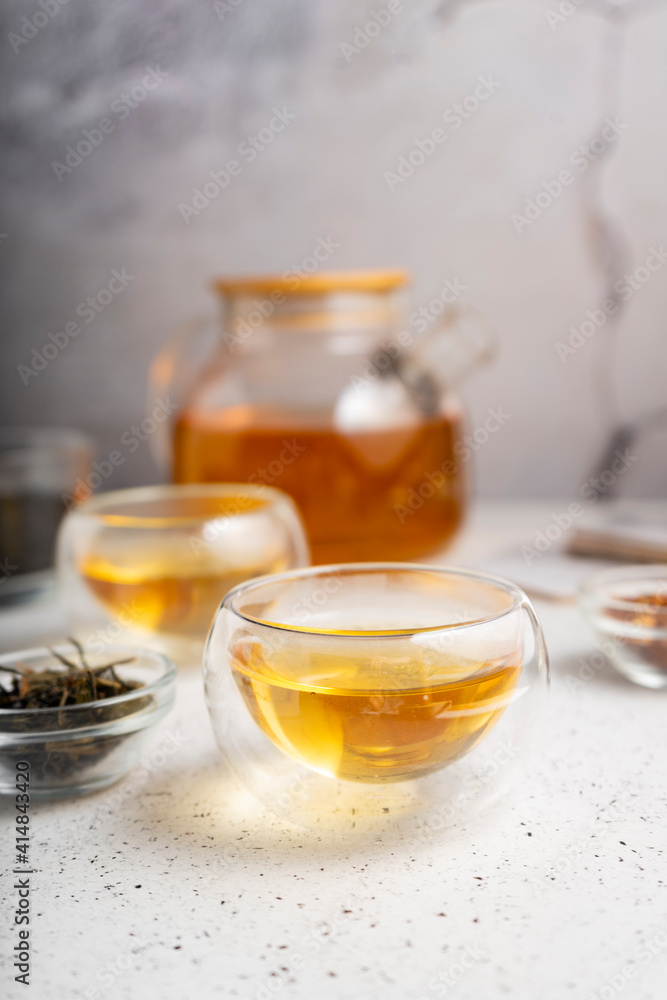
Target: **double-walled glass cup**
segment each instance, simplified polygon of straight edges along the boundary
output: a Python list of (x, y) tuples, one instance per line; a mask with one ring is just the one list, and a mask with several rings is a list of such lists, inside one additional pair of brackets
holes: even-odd
[(122, 640), (156, 648), (181, 663), (200, 660), (205, 639), (219, 602), (232, 587), (252, 577), (308, 564), (308, 552), (304, 531), (294, 503), (282, 492), (262, 485), (213, 485), (159, 486), (111, 492), (94, 497), (69, 511), (59, 535), (58, 562), (60, 585), (73, 630), (81, 641), (94, 648)]
[(205, 682), (207, 702), (219, 747), (235, 773), (267, 807), (305, 825), (341, 822), (356, 825), (392, 814), (395, 820), (419, 817), (427, 833), (461, 819), (506, 788), (531, 741), (548, 686), (548, 661), (542, 633), (529, 599), (512, 583), (472, 572), (428, 566), (377, 563), (320, 567), (271, 576), (241, 585), (228, 594), (216, 616), (205, 651)]

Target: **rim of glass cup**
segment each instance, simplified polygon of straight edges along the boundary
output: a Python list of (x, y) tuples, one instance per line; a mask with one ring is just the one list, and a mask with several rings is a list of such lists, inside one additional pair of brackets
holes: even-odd
[[(73, 508), (74, 513), (93, 516), (111, 526), (128, 527), (159, 528), (185, 526), (214, 520), (218, 517), (230, 516), (226, 511), (166, 515), (144, 514), (135, 512), (131, 514), (115, 513), (104, 508), (125, 504), (147, 504), (162, 499), (195, 499), (199, 497), (219, 498), (245, 496), (261, 501), (263, 506), (276, 506), (287, 503), (291, 506), (292, 502), (287, 494), (277, 488), (260, 484), (238, 483), (218, 484), (168, 484), (121, 489), (98, 494), (83, 501)], [(257, 508), (235, 511), (231, 516), (239, 517), (256, 512)]]
[[(225, 608), (241, 619), (253, 624), (280, 631), (314, 635), (326, 635), (333, 639), (359, 637), (370, 639), (384, 639), (399, 636), (407, 637), (431, 632), (472, 627), (498, 620), (515, 611), (528, 602), (527, 596), (521, 588), (505, 578), (472, 570), (415, 563), (387, 562), (364, 562), (321, 565), (293, 570), (278, 574), (267, 574), (241, 583), (228, 592), (221, 603), (219, 610)], [(237, 598), (270, 582), (278, 584), (312, 576), (329, 575), (333, 572), (342, 573), (375, 573), (379, 571), (424, 572), (437, 576), (462, 577), (495, 586), (512, 598), (511, 605), (499, 611), (473, 619), (411, 629), (352, 630), (341, 629), (331, 630), (274, 622), (245, 614), (234, 605)]]
[(666, 581), (663, 589), (667, 595), (667, 564), (644, 564), (618, 566), (602, 570), (585, 580), (580, 589), (580, 596), (585, 603), (593, 602), (605, 609), (631, 612), (635, 614), (646, 612), (667, 618), (667, 605), (643, 604), (635, 600), (625, 600), (606, 592), (604, 588), (619, 584), (630, 582), (641, 583), (645, 580), (648, 585), (658, 579)]
[[(38, 451), (45, 451), (52, 452), (63, 451), (82, 453), (86, 453), (94, 451), (94, 442), (88, 434), (75, 428), (17, 425), (15, 426), (0, 426), (0, 455), (4, 453), (28, 453)], [(59, 456), (53, 455), (54, 460)]]
[(78, 428), (64, 427), (53, 427), (17, 424), (19, 425), (0, 425), (0, 447), (10, 444), (19, 443), (21, 447), (31, 447), (35, 445), (50, 444), (57, 442), (66, 445), (90, 445), (92, 440), (88, 434)]
[[(91, 705), (102, 704), (105, 708), (128, 702), (141, 697), (154, 694), (174, 684), (178, 673), (176, 665), (170, 658), (155, 650), (136, 646), (113, 646), (108, 649), (110, 657), (115, 653), (139, 657), (155, 661), (163, 666), (163, 671), (158, 678), (126, 693), (101, 700), (62, 707), (48, 707), (37, 709), (28, 709), (24, 708), (10, 709), (0, 708), (0, 717), (6, 718), (22, 715), (46, 717), (49, 713), (77, 713), (83, 710), (90, 711)], [(47, 658), (52, 651), (46, 647), (34, 647), (0, 655), (0, 664), (7, 665), (43, 657)], [(53, 647), (57, 652), (65, 651), (71, 654), (71, 644), (60, 644)], [(120, 720), (113, 719), (101, 724), (96, 723), (92, 728), (104, 728)], [(84, 647), (84, 652), (95, 652)], [(65, 730), (71, 737), (72, 729)], [(34, 735), (28, 731), (25, 736)]]

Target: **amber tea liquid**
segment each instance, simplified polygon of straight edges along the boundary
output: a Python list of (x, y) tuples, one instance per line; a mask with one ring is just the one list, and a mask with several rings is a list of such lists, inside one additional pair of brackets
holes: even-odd
[[(289, 756), (328, 776), (363, 782), (397, 781), (416, 778), (437, 770), (468, 753), (500, 718), (517, 684), (521, 668), (519, 653), (467, 668), (463, 674), (448, 667), (439, 678), (432, 666), (412, 660), (406, 669), (392, 669), (379, 687), (377, 663), (363, 658), (326, 652), (303, 654), (280, 651), (267, 653), (259, 643), (240, 641), (232, 651), (232, 672), (241, 694), (256, 723), (273, 742)], [(429, 682), (413, 683), (418, 676), (429, 677)], [(446, 680), (453, 672), (456, 679)]]
[[(226, 593), (239, 583), (264, 573), (279, 573), (288, 568), (287, 556), (277, 553), (279, 545), (247, 554), (247, 562), (239, 566), (237, 543), (237, 561), (229, 559), (227, 535), (221, 530), (217, 545), (208, 546), (196, 536), (157, 529), (153, 538), (150, 531), (140, 532), (136, 539), (132, 534), (102, 534), (79, 564), (79, 570), (87, 586), (113, 617), (129, 627), (162, 633), (204, 638), (217, 608)], [(190, 502), (195, 513), (213, 517), (237, 508), (243, 500), (243, 510), (262, 508), (262, 502), (230, 497), (224, 502), (200, 500)], [(193, 536), (198, 541), (194, 547), (190, 544)], [(233, 520), (228, 529), (233, 534)], [(178, 511), (185, 506), (181, 501)]]
[[(453, 534), (461, 521), (464, 499), (462, 466), (454, 450), (462, 431), (457, 417), (442, 414), (418, 424), (375, 431), (346, 433), (334, 427), (322, 413), (296, 416), (242, 405), (217, 412), (183, 411), (176, 422), (174, 445), (174, 482), (263, 482), (287, 491), (296, 502), (303, 516), (309, 537), (313, 563), (364, 560), (411, 559), (434, 549)], [(433, 486), (434, 473), (444, 469), (443, 482)]]
[(223, 574), (219, 572), (195, 575), (181, 574), (167, 567), (159, 569), (149, 563), (139, 566), (132, 572), (122, 571), (108, 563), (89, 560), (82, 569), (82, 576), (89, 588), (111, 614), (131, 626), (157, 632), (187, 634), (204, 636), (218, 605), (229, 589), (247, 578), (245, 574)]

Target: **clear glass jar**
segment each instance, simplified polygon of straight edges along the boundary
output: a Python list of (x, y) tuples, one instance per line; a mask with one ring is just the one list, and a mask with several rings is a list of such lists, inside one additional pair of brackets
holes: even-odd
[(192, 338), (185, 338), (176, 352), (170, 347), (154, 363), (153, 398), (166, 391), (179, 402), (170, 444), (174, 482), (234, 482), (264, 483), (285, 490), (296, 501), (305, 522), (314, 563), (355, 560), (411, 559), (435, 549), (450, 540), (462, 521), (466, 498), (462, 408), (452, 389), (456, 364), (420, 349), (421, 344), (438, 345), (442, 337), (451, 344), (455, 322), (419, 341), (407, 321), (406, 276), (401, 270), (219, 280), (215, 288), (223, 300), (223, 325), (204, 365), (195, 358)]

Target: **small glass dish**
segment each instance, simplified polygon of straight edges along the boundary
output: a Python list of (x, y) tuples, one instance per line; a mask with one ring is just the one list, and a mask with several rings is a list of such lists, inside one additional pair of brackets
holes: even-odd
[(180, 665), (200, 663), (204, 644), (214, 614), (226, 592), (244, 580), (271, 572), (279, 572), (308, 563), (308, 546), (294, 501), (281, 491), (259, 484), (162, 485), (100, 494), (76, 506), (68, 514), (59, 533), (57, 566), (61, 590), (73, 633), (84, 645), (100, 648), (112, 641), (152, 647), (174, 659)]
[(642, 564), (609, 569), (596, 574), (582, 586), (580, 597), (581, 607), (600, 640), (601, 650), (623, 676), (640, 685), (655, 689), (667, 688), (667, 565)]
[(542, 633), (528, 598), (512, 583), (473, 572), (407, 564), (378, 563), (319, 567), (267, 577), (238, 586), (226, 596), (215, 619), (205, 652), (205, 691), (212, 724), (220, 750), (242, 783), (268, 808), (306, 826), (372, 825), (378, 820), (419, 822), (427, 833), (456, 822), (498, 796), (508, 786), (535, 734), (548, 685), (548, 661)]
[[(93, 669), (113, 660), (132, 658), (132, 662), (115, 668), (120, 678), (142, 682), (142, 686), (126, 694), (61, 708), (25, 709), (0, 709), (0, 794), (16, 794), (17, 774), (26, 782), (30, 796), (45, 798), (83, 795), (107, 787), (124, 776), (139, 759), (146, 744), (150, 729), (170, 711), (174, 703), (176, 671), (175, 664), (160, 654), (142, 649), (114, 646), (100, 654), (86, 650), (87, 661)], [(54, 667), (54, 655), (47, 648), (37, 648), (0, 656), (0, 666), (41, 670)], [(53, 648), (63, 656), (71, 655), (71, 647), (62, 645)], [(8, 672), (0, 671), (0, 684), (12, 675)]]

